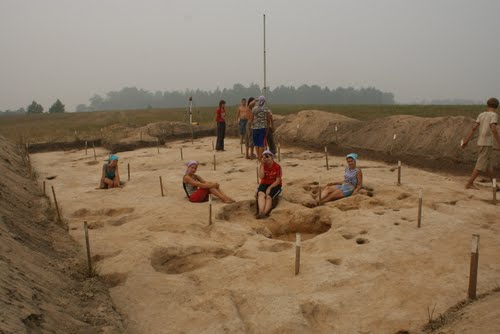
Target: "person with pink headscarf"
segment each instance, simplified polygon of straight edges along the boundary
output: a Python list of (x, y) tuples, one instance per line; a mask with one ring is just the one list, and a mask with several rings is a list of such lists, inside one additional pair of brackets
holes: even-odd
[(187, 168), (185, 174), (183, 178), (183, 186), (187, 196), (190, 202), (204, 202), (208, 200), (208, 195), (211, 194), (217, 197), (227, 204), (236, 202), (224, 193), (220, 188), (219, 184), (215, 182), (210, 182), (206, 181), (201, 177), (196, 174), (198, 166), (198, 162), (194, 160), (190, 160), (187, 164)]

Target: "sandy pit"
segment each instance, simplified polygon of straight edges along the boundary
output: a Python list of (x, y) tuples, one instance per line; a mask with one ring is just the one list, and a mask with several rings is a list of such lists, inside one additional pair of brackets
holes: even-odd
[[(500, 205), (492, 205), (491, 183), (484, 183), (480, 190), (464, 190), (465, 177), (443, 175), (403, 166), (402, 185), (398, 187), (396, 167), (360, 158), (358, 165), (363, 168), (365, 185), (374, 189), (369, 195), (358, 195), (314, 208), (308, 208), (321, 174), (321, 182), (342, 180), (345, 161), (342, 157), (329, 156), (330, 170), (326, 172), (324, 154), (282, 145), (281, 165), (283, 169), (284, 190), (279, 204), (267, 220), (255, 220), (254, 192), (257, 185), (255, 160), (243, 159), (237, 139), (226, 139), (226, 152), (216, 153), (217, 171), (213, 169), (212, 137), (193, 142), (171, 142), (159, 149), (149, 148), (119, 153), (121, 178), (127, 183), (122, 189), (96, 190), (102, 165), (108, 152), (98, 148), (98, 161), (82, 150), (33, 154), (32, 161), (41, 180), (54, 187), (71, 235), (84, 247), (83, 221), (89, 222), (92, 254), (100, 275), (109, 284), (112, 298), (123, 317), (129, 333), (392, 333), (402, 330), (418, 332), (429, 320), (428, 312), (434, 308), (434, 318), (467, 296), (471, 242), (471, 234), (480, 234), (480, 253), (478, 294), (497, 288), (500, 281)], [(238, 202), (227, 205), (214, 200), (214, 225), (208, 226), (208, 203), (194, 204), (187, 200), (181, 184), (186, 160), (200, 160), (198, 174), (209, 180), (215, 180)], [(295, 247), (292, 242), (297, 231), (303, 234), (300, 275), (294, 276)], [(422, 228), (417, 228), (418, 190), (423, 189), (423, 209)], [(161, 196), (158, 176), (162, 177), (165, 196)], [(127, 163), (131, 165), (131, 180), (127, 181)], [(182, 146), (184, 161), (179, 157)]]

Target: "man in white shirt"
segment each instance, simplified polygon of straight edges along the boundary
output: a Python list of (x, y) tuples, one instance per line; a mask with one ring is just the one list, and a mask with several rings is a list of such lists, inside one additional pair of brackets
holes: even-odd
[(500, 138), (496, 128), (498, 121), (498, 116), (496, 112), (499, 105), (499, 100), (495, 98), (490, 98), (487, 102), (487, 110), (481, 113), (478, 117), (475, 124), (462, 144), (462, 148), (464, 148), (472, 137), (475, 131), (479, 128), (479, 134), (477, 144), (479, 148), (479, 152), (477, 161), (471, 176), (466, 185), (466, 189), (478, 189), (474, 186), (474, 182), (480, 172), (486, 173), (490, 178), (494, 179), (493, 162), (492, 154), (494, 139), (500, 149)]

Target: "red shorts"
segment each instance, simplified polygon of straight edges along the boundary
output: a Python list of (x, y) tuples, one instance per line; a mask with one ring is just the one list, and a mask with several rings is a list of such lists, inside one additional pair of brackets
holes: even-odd
[(189, 196), (189, 201), (192, 202), (203, 202), (208, 200), (209, 189), (205, 188), (199, 188), (198, 190), (193, 193)]

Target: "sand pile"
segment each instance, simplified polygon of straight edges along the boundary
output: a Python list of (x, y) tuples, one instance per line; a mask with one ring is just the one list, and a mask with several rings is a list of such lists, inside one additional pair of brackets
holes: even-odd
[(106, 288), (97, 278), (87, 279), (84, 273), (86, 268), (81, 256), (80, 249), (67, 233), (66, 228), (53, 222), (54, 212), (49, 206), (35, 182), (28, 179), (28, 171), (15, 147), (0, 136), (0, 329), (0, 333), (121, 333), (123, 329), (119, 315), (115, 312)]
[[(353, 150), (361, 152), (374, 157), (390, 161), (396, 161), (400, 159), (416, 166), (431, 166), (441, 170), (450, 169), (457, 165), (466, 165), (465, 169), (470, 169), (476, 158), (477, 147), (475, 138), (465, 150), (460, 149), (460, 143), (474, 124), (474, 120), (460, 116), (452, 117), (425, 118), (406, 115), (392, 116), (364, 122), (355, 120), (341, 115), (313, 110), (306, 110), (285, 118), (285, 122), (276, 130), (276, 136), (281, 143), (320, 148), (328, 144), (331, 152)], [(497, 159), (499, 154), (496, 150)]]
[[(393, 333), (403, 329), (417, 334), (429, 320), (428, 310), (435, 306), (434, 319), (467, 296), (471, 234), (481, 235), (478, 293), (488, 292), (497, 287), (500, 276), (500, 234), (499, 207), (490, 204), (491, 192), (486, 182), (480, 190), (463, 190), (466, 178), (423, 171), (403, 165), (403, 185), (397, 186), (394, 165), (360, 159), (365, 181), (373, 190), (370, 194), (354, 196), (314, 208), (307, 207), (319, 183), (342, 179), (345, 159), (330, 156), (330, 170), (326, 171), (323, 153), (299, 149), (282, 140), (282, 164), (284, 176), (284, 191), (279, 204), (268, 219), (255, 221), (254, 193), (257, 185), (255, 161), (244, 159), (237, 139), (226, 140), (226, 152), (216, 152), (217, 168), (213, 168), (212, 137), (191, 141), (175, 141), (161, 147), (159, 155), (156, 148), (119, 152), (121, 175), (126, 184), (122, 189), (96, 190), (101, 166), (109, 151), (98, 149), (98, 162), (81, 150), (35, 154), (32, 159), (43, 179), (56, 176), (48, 183), (55, 186), (72, 236), (83, 245), (83, 221), (89, 222), (93, 255), (102, 276), (111, 286), (111, 295), (120, 313), (125, 316), (128, 333)], [(208, 203), (188, 203), (181, 185), (185, 160), (198, 159), (201, 163), (198, 173), (206, 179), (218, 181), (226, 192), (238, 201), (227, 206), (214, 200), (214, 225), (208, 226)], [(298, 231), (303, 235), (301, 272), (294, 276), (294, 245), (290, 242)], [(418, 190), (423, 188), (424, 200), (422, 228), (417, 228)], [(280, 127), (281, 135), (293, 139), (294, 123), (296, 119), (290, 118)], [(490, 318), (498, 317), (500, 298), (498, 293), (491, 293)], [(338, 123), (343, 127), (364, 123), (342, 118)], [(301, 122), (299, 128), (309, 139), (315, 135)], [(316, 132), (323, 133), (331, 128), (324, 120)], [(485, 333), (494, 332), (497, 328), (494, 322), (486, 325)], [(160, 193), (159, 175), (163, 177), (164, 197)], [(131, 165), (131, 180), (127, 181), (127, 164)], [(184, 161), (179, 157), (182, 146)], [(282, 131), (289, 126), (290, 133)]]

